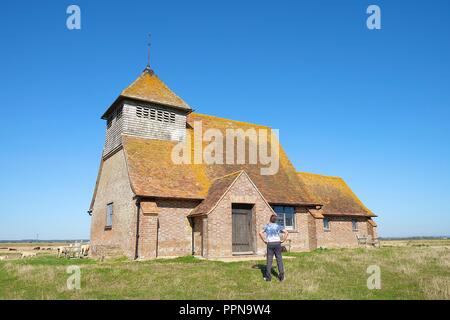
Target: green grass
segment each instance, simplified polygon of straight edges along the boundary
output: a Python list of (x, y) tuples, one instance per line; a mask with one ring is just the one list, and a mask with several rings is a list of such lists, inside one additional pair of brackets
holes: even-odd
[[(391, 246), (378, 249), (356, 249), (322, 250), (306, 253), (290, 253), (286, 255), (294, 258), (285, 259), (286, 279), (282, 284), (275, 279), (269, 283), (263, 282), (261, 270), (264, 266), (264, 261), (249, 261), (228, 263), (202, 260), (191, 257), (137, 262), (124, 259), (106, 260), (102, 262), (89, 259), (59, 259), (47, 254), (25, 260), (14, 260), (0, 261), (0, 299), (450, 299), (450, 242), (438, 245), (422, 244), (418, 246), (413, 243), (400, 246)], [(366, 283), (368, 276), (366, 270), (369, 265), (378, 265), (381, 269), (382, 288), (378, 290), (368, 290)], [(66, 283), (68, 276), (65, 269), (70, 265), (78, 265), (81, 269), (81, 289), (72, 291), (67, 289)]]

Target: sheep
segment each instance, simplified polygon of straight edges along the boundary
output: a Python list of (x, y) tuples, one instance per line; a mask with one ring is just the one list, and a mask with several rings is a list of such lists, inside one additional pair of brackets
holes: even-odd
[(58, 258), (62, 256), (62, 255), (66, 256), (68, 252), (68, 251), (67, 247), (61, 246), (62, 247), (57, 247), (57, 249), (56, 249), (58, 253), (57, 254)]
[(85, 244), (87, 245), (82, 245), (81, 248), (81, 256), (87, 256), (89, 254), (90, 246), (89, 244)]
[(36, 257), (38, 255), (34, 252), (22, 252), (21, 255), (21, 259), (32, 257)]

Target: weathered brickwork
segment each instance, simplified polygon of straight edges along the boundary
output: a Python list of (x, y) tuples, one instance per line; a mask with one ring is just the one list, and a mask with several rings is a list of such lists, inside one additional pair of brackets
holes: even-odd
[(373, 239), (374, 238), (378, 238), (377, 227), (372, 226), (369, 222), (367, 225), (368, 231), (368, 235), (371, 235)]
[[(368, 227), (367, 218), (363, 217), (354, 218), (348, 217), (327, 217), (330, 219), (329, 224), (329, 230), (324, 230), (323, 223), (323, 219), (316, 219), (316, 229), (317, 247), (330, 248), (358, 247), (358, 243), (356, 235), (368, 235)], [(358, 227), (357, 231), (352, 230), (352, 219), (356, 219)]]
[[(134, 247), (136, 211), (135, 201), (133, 199), (134, 195), (130, 187), (123, 150), (120, 150), (104, 161), (99, 178), (97, 191), (95, 197), (95, 202), (92, 210), (91, 225), (91, 252), (93, 256), (108, 256), (125, 255), (131, 258), (134, 258)], [(112, 229), (105, 229), (106, 221), (106, 205), (113, 202), (113, 208)]]
[(288, 230), (289, 234), (289, 240), (284, 244), (288, 247), (290, 243), (290, 251), (310, 251), (310, 232), (308, 224), (308, 221), (311, 215), (307, 209), (302, 207), (297, 207), (295, 211), (296, 212), (295, 217), (295, 226), (293, 230)]
[[(309, 238), (309, 250), (313, 250), (317, 248), (317, 227), (316, 218), (314, 218), (312, 214), (309, 214), (308, 217), (307, 222)], [(314, 209), (313, 209), (309, 209), (308, 211), (312, 213), (314, 213), (318, 211)]]
[(203, 230), (203, 217), (197, 217), (193, 218), (193, 220), (194, 226), (193, 224), (194, 231), (194, 252), (193, 250), (194, 255), (198, 256), (202, 256), (203, 254), (203, 236), (202, 238)]
[(192, 252), (192, 229), (190, 221), (187, 217), (190, 212), (199, 202), (174, 200), (159, 200), (157, 203), (159, 210), (158, 220), (159, 224), (158, 233), (158, 257), (171, 256), (179, 256), (190, 255)]
[(145, 213), (140, 209), (139, 223), (139, 227), (138, 252), (137, 254), (140, 259), (147, 259), (156, 258), (158, 253), (157, 251), (158, 221), (158, 214), (152, 213)]
[[(99, 180), (99, 185), (92, 214), (91, 239), (93, 256), (114, 256), (123, 255), (135, 259), (137, 242), (138, 246), (137, 254), (140, 259), (147, 259), (188, 255), (192, 254), (211, 258), (232, 256), (232, 204), (253, 204), (252, 223), (252, 246), (255, 254), (264, 254), (266, 247), (257, 234), (268, 221), (273, 212), (246, 174), (240, 176), (208, 216), (188, 217), (191, 211), (198, 205), (200, 201), (166, 200), (156, 200), (157, 213), (145, 213), (139, 209), (139, 238), (136, 240), (137, 224), (137, 212), (136, 201), (129, 184), (123, 152), (120, 150), (104, 162)], [(311, 214), (314, 210), (304, 207), (296, 207), (295, 228), (289, 231), (289, 240), (285, 245), (292, 251), (309, 251), (321, 247), (331, 248), (358, 247), (356, 235), (368, 235), (377, 236), (377, 230), (363, 217), (356, 218), (358, 222), (358, 231), (352, 230), (352, 217), (330, 217), (330, 230), (323, 230), (323, 219), (317, 219)], [(105, 229), (106, 219), (106, 205), (113, 202), (113, 226), (110, 230)]]
[(254, 204), (252, 216), (252, 231), (253, 249), (256, 254), (264, 254), (266, 246), (259, 237), (258, 233), (268, 221), (273, 212), (270, 207), (263, 198), (250, 180), (245, 174), (239, 176), (230, 189), (207, 217), (207, 248), (204, 253), (206, 257), (225, 257), (232, 256), (232, 203)]

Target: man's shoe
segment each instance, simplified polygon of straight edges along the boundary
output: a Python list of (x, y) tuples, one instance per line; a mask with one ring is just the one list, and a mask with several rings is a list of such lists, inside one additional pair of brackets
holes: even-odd
[(264, 279), (263, 277), (264, 281), (269, 282), (271, 281), (271, 278), (264, 277)]
[(279, 280), (282, 281), (284, 281), (284, 274), (280, 274), (279, 276)]

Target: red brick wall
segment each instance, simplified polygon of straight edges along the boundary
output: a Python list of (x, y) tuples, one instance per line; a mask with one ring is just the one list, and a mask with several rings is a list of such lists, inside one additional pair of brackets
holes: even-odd
[(195, 218), (194, 219), (194, 255), (198, 256), (202, 256), (203, 252), (203, 247), (202, 249), (203, 243), (203, 239), (202, 235), (203, 231), (203, 217), (197, 217)]
[(377, 229), (377, 227), (373, 227), (370, 223), (367, 223), (368, 233), (368, 234), (372, 236), (372, 238), (378, 238)]
[(159, 222), (158, 237), (158, 257), (171, 256), (179, 256), (190, 255), (192, 252), (192, 228), (189, 220), (187, 217), (190, 212), (199, 203), (192, 201), (170, 200), (158, 200), (157, 203), (159, 210), (158, 218)]
[[(134, 258), (135, 239), (135, 233), (136, 207), (129, 181), (123, 150), (119, 151), (105, 160), (100, 174), (98, 186), (93, 208), (91, 220), (91, 253), (94, 257), (103, 256), (113, 256), (124, 255), (131, 258)], [(107, 204), (113, 202), (113, 224), (111, 230), (105, 230), (106, 218), (106, 208)]]
[[(139, 228), (139, 258), (146, 259), (160, 257), (168, 257), (190, 255), (192, 254), (192, 228), (191, 223), (187, 216), (197, 205), (199, 201), (167, 200), (162, 199), (155, 201), (159, 212), (156, 214), (144, 214), (141, 209)], [(196, 247), (201, 249), (201, 238), (197, 230), (197, 243)]]
[(358, 243), (356, 235), (368, 235), (368, 227), (367, 218), (361, 217), (356, 218), (358, 222), (358, 231), (352, 231), (352, 217), (334, 217), (330, 216), (330, 230), (326, 232), (323, 228), (323, 219), (316, 219), (316, 227), (317, 247), (332, 248), (358, 247)]
[[(93, 256), (110, 256), (125, 255), (131, 258), (135, 256), (137, 210), (133, 193), (130, 186), (123, 151), (120, 150), (105, 161), (101, 173), (91, 219), (91, 247)], [(272, 211), (250, 180), (247, 175), (242, 174), (217, 206), (208, 216), (206, 220), (202, 217), (195, 218), (194, 231), (194, 255), (206, 255), (210, 257), (232, 256), (232, 218), (231, 209), (233, 203), (245, 203), (254, 205), (252, 220), (253, 224), (253, 248), (259, 254), (264, 254), (266, 246), (259, 237), (258, 233), (268, 221)], [(157, 200), (159, 214), (140, 214), (139, 257), (146, 258), (192, 255), (192, 225), (187, 216), (199, 201)], [(354, 233), (350, 217), (331, 217), (329, 232), (323, 230), (323, 220), (314, 218), (306, 208), (298, 207), (296, 211), (296, 228), (290, 232), (291, 251), (306, 251), (321, 247), (333, 248), (358, 246), (356, 234), (366, 235), (373, 233), (376, 238), (377, 228), (371, 228), (364, 217), (358, 219), (359, 230)], [(110, 201), (114, 203), (113, 224), (112, 230), (105, 230), (106, 206)]]
[[(317, 247), (317, 225), (316, 220), (318, 220), (311, 215), (313, 214), (309, 214), (308, 219), (309, 240), (309, 250), (315, 250)], [(314, 212), (318, 210), (309, 209), (309, 211)]]
[(143, 210), (140, 210), (139, 227), (139, 233), (138, 248), (139, 246), (138, 254), (139, 258), (144, 259), (157, 258), (157, 245), (158, 223), (158, 215), (153, 213), (144, 213)]
[(232, 203), (239, 203), (254, 204), (252, 219), (254, 227), (252, 231), (253, 241), (253, 246), (255, 251), (260, 254), (264, 254), (266, 246), (259, 237), (258, 233), (268, 221), (273, 211), (271, 209), (245, 174), (242, 174), (218, 204), (214, 210), (207, 216), (207, 239), (206, 243), (207, 247), (206, 253), (208, 257), (223, 257), (232, 256)]
[[(296, 214), (295, 215), (295, 228), (292, 230), (288, 230), (291, 247), (291, 251), (309, 251), (310, 249), (311, 234), (310, 223), (311, 215), (307, 208), (301, 207), (297, 207), (295, 210)], [(286, 242), (287, 245), (290, 242)]]

